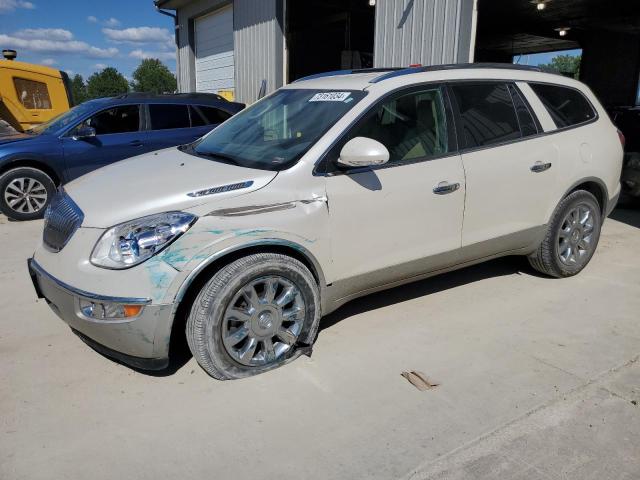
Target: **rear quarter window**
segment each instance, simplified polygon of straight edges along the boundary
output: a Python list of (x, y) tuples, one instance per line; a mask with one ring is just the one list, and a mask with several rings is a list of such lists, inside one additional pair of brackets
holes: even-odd
[(558, 128), (565, 128), (587, 122), (595, 118), (596, 114), (592, 106), (582, 93), (577, 90), (571, 88), (554, 85), (534, 83), (529, 83), (530, 86), (538, 96), (545, 107), (551, 116)]

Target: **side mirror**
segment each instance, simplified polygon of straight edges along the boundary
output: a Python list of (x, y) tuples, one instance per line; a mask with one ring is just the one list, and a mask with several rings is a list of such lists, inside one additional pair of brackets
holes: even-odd
[(362, 167), (380, 165), (388, 162), (390, 155), (388, 149), (381, 143), (373, 139), (365, 137), (355, 137), (346, 143), (341, 150), (339, 159), (337, 160), (338, 165), (346, 167)]
[(72, 136), (73, 140), (81, 140), (95, 137), (96, 136), (96, 132), (95, 128), (87, 126), (83, 126), (76, 130), (76, 133)]

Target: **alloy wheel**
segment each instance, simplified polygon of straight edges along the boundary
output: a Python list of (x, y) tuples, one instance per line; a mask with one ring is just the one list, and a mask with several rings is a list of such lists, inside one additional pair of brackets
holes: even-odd
[(44, 185), (36, 179), (27, 177), (18, 177), (13, 180), (5, 187), (4, 198), (7, 205), (14, 211), (20, 213), (35, 213), (41, 210), (47, 204), (47, 191)]
[(225, 310), (222, 326), (222, 337), (224, 346), (228, 354), (238, 363), (249, 366), (265, 366), (279, 361), (296, 343), (304, 325), (306, 307), (303, 297), (298, 287), (291, 281), (281, 276), (273, 275), (252, 280), (239, 289)]
[(561, 262), (569, 266), (582, 266), (590, 257), (590, 253), (592, 253), (594, 244), (595, 220), (596, 216), (592, 206), (584, 203), (581, 203), (569, 211), (562, 221), (558, 235), (558, 256)]

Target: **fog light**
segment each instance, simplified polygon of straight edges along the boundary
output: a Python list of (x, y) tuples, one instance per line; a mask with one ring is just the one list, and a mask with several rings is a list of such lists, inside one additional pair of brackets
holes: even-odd
[(144, 306), (140, 305), (134, 305), (111, 303), (96, 302), (88, 300), (80, 299), (80, 310), (82, 314), (89, 318), (102, 320), (119, 319), (124, 319), (137, 317), (141, 312)]

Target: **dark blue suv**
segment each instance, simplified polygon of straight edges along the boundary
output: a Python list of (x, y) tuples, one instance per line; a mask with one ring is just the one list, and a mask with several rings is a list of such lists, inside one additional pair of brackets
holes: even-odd
[(26, 132), (0, 135), (0, 210), (9, 217), (18, 220), (27, 220), (41, 217), (57, 186), (110, 163), (147, 152), (192, 142), (244, 108), (243, 104), (230, 102), (215, 94), (185, 94), (163, 95), (127, 94), (118, 97), (97, 99), (86, 102), (49, 121)]

